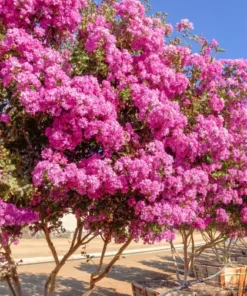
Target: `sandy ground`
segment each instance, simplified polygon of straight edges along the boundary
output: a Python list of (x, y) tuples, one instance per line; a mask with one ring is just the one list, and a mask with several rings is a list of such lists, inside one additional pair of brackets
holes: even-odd
[[(161, 253), (142, 254), (127, 256), (119, 260), (105, 279), (98, 283), (98, 289), (91, 295), (96, 296), (118, 296), (116, 295), (127, 296), (132, 295), (131, 291), (131, 282), (135, 281), (155, 279), (168, 278), (167, 272), (170, 264), (171, 272), (173, 269), (172, 263), (167, 263), (167, 258), (170, 259), (170, 252), (163, 252)], [(83, 291), (86, 289), (90, 274), (95, 270), (95, 264), (78, 261), (71, 261), (66, 263), (66, 264), (59, 274), (57, 285), (57, 292), (53, 295), (66, 296), (81, 296)], [(24, 296), (41, 296), (43, 287), (49, 271), (51, 271), (54, 265), (50, 263), (45, 264), (29, 265), (19, 267), (19, 271), (23, 286)], [(10, 294), (7, 287), (4, 283), (0, 283), (0, 296), (9, 296)], [(108, 258), (104, 261), (107, 263), (110, 259)], [(98, 259), (94, 261), (97, 263)]]

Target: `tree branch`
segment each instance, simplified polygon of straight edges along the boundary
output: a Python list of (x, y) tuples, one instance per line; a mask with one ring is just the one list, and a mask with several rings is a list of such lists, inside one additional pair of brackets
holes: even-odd
[(94, 284), (104, 278), (109, 272), (112, 267), (115, 263), (120, 257), (123, 252), (129, 245), (133, 239), (132, 237), (128, 239), (119, 250), (118, 252), (109, 263), (106, 267), (105, 269), (98, 277), (94, 278), (93, 279)]
[(56, 265), (58, 266), (60, 262), (59, 261), (58, 255), (55, 247), (54, 246), (54, 245), (50, 237), (50, 235), (49, 231), (47, 227), (47, 224), (43, 224), (42, 226), (48, 246), (51, 251), (53, 257)]
[(180, 278), (178, 265), (176, 259), (176, 255), (175, 255), (176, 253), (174, 245), (172, 241), (170, 243), (172, 256), (175, 267), (177, 280), (178, 280), (179, 284), (183, 283), (182, 282), (181, 278)]

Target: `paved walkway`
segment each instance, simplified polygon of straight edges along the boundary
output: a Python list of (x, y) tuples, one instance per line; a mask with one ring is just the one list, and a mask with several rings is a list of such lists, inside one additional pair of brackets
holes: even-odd
[[(46, 243), (45, 239), (22, 239), (19, 244), (13, 247), (13, 254), (15, 258), (23, 258), (40, 257), (51, 256), (51, 253)], [(64, 238), (57, 238), (52, 240), (56, 248), (59, 255), (64, 255), (69, 248), (71, 240)], [(92, 253), (101, 252), (103, 243), (101, 238), (96, 238), (87, 245), (86, 250), (88, 253)], [(128, 249), (137, 249), (157, 246), (170, 246), (166, 242), (158, 243), (154, 245), (146, 245), (141, 241), (138, 243), (132, 242)], [(113, 251), (119, 248), (119, 245), (112, 243), (108, 247), (107, 251)], [(181, 238), (177, 238), (177, 243), (181, 243)], [(78, 249), (77, 254), (81, 253), (82, 249)]]
[[(30, 258), (51, 256), (51, 253), (47, 245), (46, 241), (42, 237), (42, 239), (21, 239), (18, 245), (12, 247), (14, 257), (20, 259)], [(54, 245), (57, 250), (59, 256), (64, 255), (69, 248), (71, 240), (64, 238), (56, 238), (52, 240)], [(156, 243), (153, 245), (142, 244), (144, 243), (140, 240), (138, 243), (132, 242), (128, 248), (128, 250), (143, 249), (149, 248), (164, 247), (169, 247), (168, 243), (164, 241), (160, 243)], [(101, 252), (103, 244), (101, 238), (96, 238), (87, 245), (86, 250), (87, 253), (94, 253)], [(107, 251), (115, 251), (119, 249), (119, 245), (112, 243), (108, 245)], [(174, 244), (182, 244), (181, 236), (177, 235)], [(201, 237), (199, 233), (196, 237), (196, 241), (201, 241)], [(78, 249), (77, 254), (81, 253), (82, 249)]]

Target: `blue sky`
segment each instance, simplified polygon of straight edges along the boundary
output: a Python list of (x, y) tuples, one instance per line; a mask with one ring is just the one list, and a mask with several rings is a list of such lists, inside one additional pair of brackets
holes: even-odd
[(193, 22), (195, 28), (194, 32), (199, 35), (202, 34), (208, 39), (215, 38), (219, 43), (221, 48), (225, 48), (226, 52), (221, 54), (217, 57), (228, 58), (247, 58), (247, 0), (208, 0), (204, 1), (198, 0), (150, 0), (149, 3), (151, 4), (153, 12), (160, 11), (164, 11), (168, 13), (167, 22), (175, 25), (181, 18), (187, 18)]
[[(218, 58), (247, 58), (247, 0), (179, 0), (149, 0), (149, 3), (152, 7), (152, 12), (160, 11), (168, 13), (167, 22), (175, 25), (181, 18), (187, 18), (194, 24), (195, 30), (194, 29), (195, 34), (199, 35), (203, 34), (208, 40), (215, 39), (219, 42), (220, 47), (225, 49), (226, 52), (218, 55)], [(99, 4), (100, 0), (96, 0)]]

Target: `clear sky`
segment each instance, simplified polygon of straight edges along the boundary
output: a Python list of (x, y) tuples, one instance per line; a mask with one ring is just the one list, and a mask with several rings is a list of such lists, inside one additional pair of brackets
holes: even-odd
[(168, 13), (167, 22), (175, 25), (181, 18), (188, 18), (193, 23), (195, 28), (194, 32), (198, 35), (203, 34), (208, 40), (215, 38), (219, 43), (220, 47), (225, 49), (226, 53), (222, 53), (217, 57), (228, 58), (247, 58), (247, 0), (203, 0), (150, 0), (149, 2), (152, 7), (152, 12), (160, 11)]

